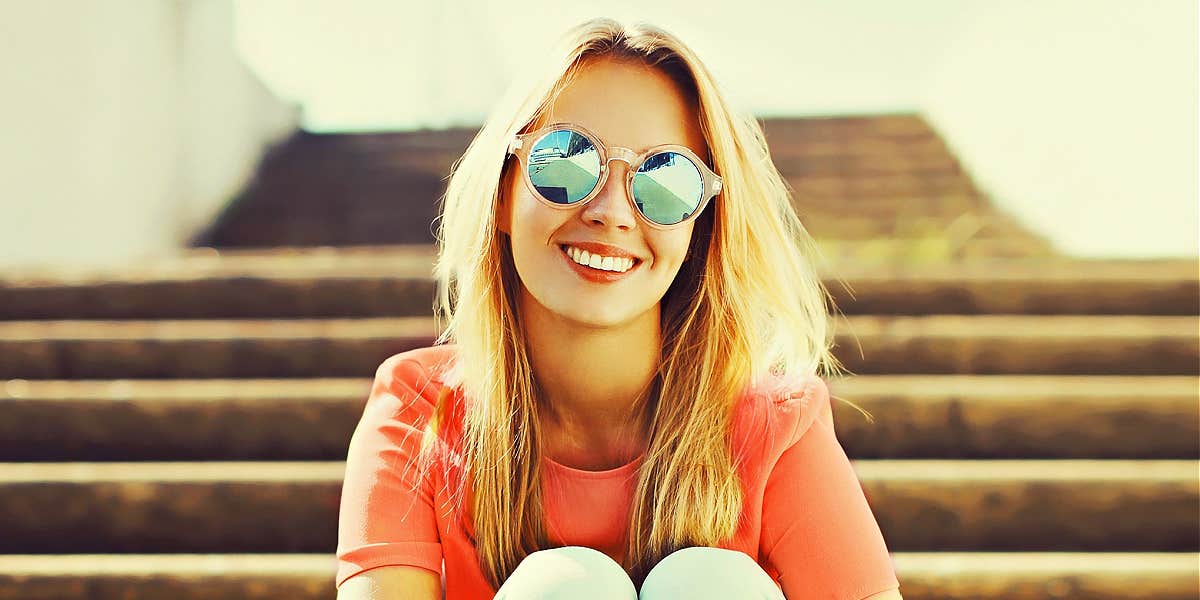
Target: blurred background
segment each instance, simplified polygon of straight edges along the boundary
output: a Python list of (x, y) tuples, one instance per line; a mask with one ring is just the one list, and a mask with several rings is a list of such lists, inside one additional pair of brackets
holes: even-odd
[(868, 409), (870, 418), (835, 400), (836, 426), (892, 551), (905, 598), (1197, 598), (1200, 594), (1200, 12), (1195, 0), (992, 2), (958, 0), (700, 3), (257, 0), (0, 1), (0, 379), (0, 598), (331, 598), (338, 505), (346, 449), (377, 366), (390, 355), (433, 342), (432, 223), (451, 168), (522, 65), (571, 26), (594, 15), (656, 24), (678, 35), (700, 55), (734, 105), (758, 117), (801, 219), (816, 239), (837, 315), (837, 356), (854, 375), (829, 381), (834, 395)]
[(789, 177), (812, 232), (822, 237), (930, 237), (923, 251), (951, 255), (970, 239), (1026, 237), (1027, 247), (995, 249), (1002, 253), (1056, 252), (1085, 257), (1195, 257), (1199, 251), (1197, 3), (1190, 0), (1009, 3), (942, 0), (761, 3), (739, 10), (680, 2), (522, 3), (255, 0), (3, 2), (5, 92), (0, 108), (9, 117), (0, 153), (1, 264), (115, 264), (181, 253), (191, 247), (421, 243), (433, 240), (424, 222), (449, 170), (523, 59), (587, 16), (604, 15), (659, 24), (681, 35), (704, 59), (736, 105), (763, 118), (778, 165)]

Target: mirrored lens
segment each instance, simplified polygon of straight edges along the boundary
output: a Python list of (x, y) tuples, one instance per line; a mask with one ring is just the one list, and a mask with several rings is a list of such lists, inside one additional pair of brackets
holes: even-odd
[(599, 151), (588, 138), (574, 131), (562, 129), (550, 132), (538, 140), (531, 148), (528, 161), (528, 171), (530, 179), (537, 191), (550, 201), (560, 204), (571, 204), (581, 200), (590, 194), (598, 181), (600, 170)]
[(673, 152), (662, 152), (649, 157), (638, 170), (633, 181), (634, 200), (641, 211), (649, 220), (662, 225), (676, 224), (690, 217), (697, 209), (700, 203), (703, 190), (703, 178), (697, 166), (686, 156)]

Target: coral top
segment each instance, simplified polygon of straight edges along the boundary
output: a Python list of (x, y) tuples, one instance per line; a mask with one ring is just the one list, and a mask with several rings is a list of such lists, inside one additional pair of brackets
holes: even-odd
[[(776, 379), (749, 386), (739, 402), (733, 423), (735, 441), (748, 456), (738, 469), (745, 493), (741, 524), (733, 538), (719, 546), (746, 553), (780, 584), (789, 600), (825, 598), (856, 600), (899, 586), (891, 556), (849, 459), (835, 437), (828, 389), (822, 378), (812, 375), (788, 382)], [(496, 591), (484, 579), (468, 532), (454, 514), (444, 471), (435, 467), (424, 479), (417, 494), (410, 491), (421, 435), (443, 387), (450, 385), (455, 408), (443, 435), (461, 438), (462, 388), (440, 372), (455, 360), (455, 345), (440, 345), (394, 354), (379, 366), (362, 416), (349, 445), (339, 514), (336, 587), (360, 572), (382, 566), (407, 564), (442, 574), (447, 600), (492, 600)], [(550, 539), (558, 546), (589, 546), (616, 558), (621, 554), (641, 456), (629, 464), (606, 471), (581, 471), (543, 458), (545, 511)]]

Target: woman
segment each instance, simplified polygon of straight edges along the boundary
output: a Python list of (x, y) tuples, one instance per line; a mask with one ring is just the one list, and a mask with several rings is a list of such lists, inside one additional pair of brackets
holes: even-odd
[(444, 201), (440, 227), (438, 315), (450, 318), (435, 346), (396, 354), (381, 364), (349, 449), (341, 503), (336, 584), (341, 598), (534, 598), (899, 598), (898, 583), (880, 530), (834, 432), (828, 391), (816, 368), (834, 367), (823, 287), (809, 261), (814, 247), (794, 212), (756, 120), (730, 110), (707, 70), (682, 42), (661, 29), (600, 19), (577, 25), (535, 71), (543, 78), (513, 86), (456, 165)]

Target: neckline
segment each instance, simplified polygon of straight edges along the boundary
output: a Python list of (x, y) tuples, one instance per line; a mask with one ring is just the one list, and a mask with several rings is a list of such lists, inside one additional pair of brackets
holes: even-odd
[(642, 453), (630, 462), (620, 466), (611, 469), (599, 471), (582, 470), (567, 466), (555, 461), (543, 455), (542, 460), (553, 468), (576, 478), (599, 479), (607, 479), (621, 476), (634, 469), (643, 461), (645, 454)]

